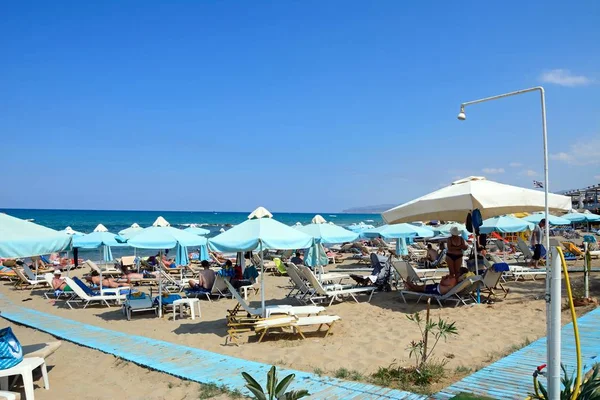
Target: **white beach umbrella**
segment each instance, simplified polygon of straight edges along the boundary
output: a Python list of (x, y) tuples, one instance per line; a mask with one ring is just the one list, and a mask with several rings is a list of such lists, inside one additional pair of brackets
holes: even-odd
[(320, 215), (315, 215), (312, 220), (311, 222), (314, 224), (322, 224), (328, 222)]
[(261, 206), (257, 207), (252, 213), (248, 215), (248, 219), (261, 218), (272, 218), (273, 216), (267, 209)]
[(154, 227), (169, 227), (171, 226), (169, 222), (165, 220), (162, 216), (159, 216), (152, 225)]
[[(469, 177), (452, 183), (451, 185), (386, 211), (382, 215), (383, 219), (389, 224), (422, 220), (439, 220), (464, 221), (467, 213), (472, 210), (479, 209), (484, 219), (516, 212), (529, 212), (545, 210), (544, 192), (503, 184), (488, 180), (483, 177)], [(548, 200), (550, 212), (567, 211), (571, 208), (571, 197), (553, 194), (549, 194)]]
[(221, 233), (225, 232), (225, 230), (226, 229), (222, 228), (218, 231)]
[(66, 234), (71, 236), (76, 235), (83, 235), (83, 233), (73, 230), (71, 226), (67, 226), (62, 232), (63, 232)]
[(129, 227), (124, 229), (118, 232), (120, 236), (122, 236), (128, 239), (132, 238), (134, 236), (138, 233), (142, 231), (143, 231), (143, 229), (139, 224), (135, 223), (134, 223)]
[(98, 224), (96, 228), (92, 231), (95, 232), (108, 232), (108, 229), (102, 224)]

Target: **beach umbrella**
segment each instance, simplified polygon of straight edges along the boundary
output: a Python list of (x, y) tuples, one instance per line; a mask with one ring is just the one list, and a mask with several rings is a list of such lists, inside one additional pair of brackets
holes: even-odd
[[(322, 252), (318, 247), (323, 243), (334, 244), (354, 241), (360, 237), (358, 233), (350, 231), (339, 226), (327, 224), (326, 220), (318, 214), (312, 219), (312, 223), (304, 226), (295, 226), (294, 228), (311, 236), (314, 238), (315, 243), (309, 251), (311, 257), (305, 257), (305, 264), (310, 266), (327, 265), (329, 261), (326, 254), (324, 258), (320, 253), (325, 253), (324, 248)], [(326, 262), (319, 264), (314, 264), (317, 262), (323, 262), (323, 260)]]
[(312, 246), (311, 246), (305, 254), (304, 261), (305, 265), (314, 267), (319, 266), (326, 265), (329, 263), (329, 259), (322, 243), (316, 243)]
[[(206, 246), (208, 242), (206, 238), (168, 226), (152, 226), (142, 230), (127, 242), (131, 246), (137, 248), (161, 250), (161, 257), (163, 249), (171, 249), (177, 247), (176, 253), (182, 258), (180, 252), (185, 252), (185, 258), (187, 258), (187, 246)], [(159, 317), (162, 317), (162, 279), (159, 279), (159, 291), (158, 295), (159, 303)], [(162, 262), (159, 262), (157, 267), (161, 268)]]
[(152, 225), (154, 227), (170, 227), (170, 223), (163, 218), (162, 216), (159, 216)]
[(261, 305), (264, 314), (265, 307), (264, 290), (264, 272), (263, 251), (270, 249), (289, 250), (310, 248), (314, 242), (313, 237), (272, 219), (272, 214), (260, 206), (253, 212), (249, 216), (247, 220), (239, 224), (209, 240), (209, 246), (216, 251), (227, 252), (241, 252), (257, 250), (260, 254), (261, 284)]
[(94, 230), (92, 231), (95, 232), (108, 232), (108, 229), (102, 224), (98, 224)]
[(72, 237), (63, 232), (56, 231), (52, 229), (8, 215), (4, 213), (0, 213), (0, 257), (5, 258), (18, 258), (36, 256), (62, 251), (68, 248), (72, 241)]
[[(455, 182), (448, 186), (386, 211), (381, 215), (386, 223), (392, 224), (417, 220), (432, 220), (461, 221), (465, 219), (467, 213), (475, 209), (479, 209), (483, 219), (518, 212), (529, 212), (545, 210), (544, 192), (490, 181), (482, 177), (469, 177)], [(553, 194), (549, 194), (548, 201), (550, 211), (556, 212), (571, 210), (571, 197)]]
[(459, 228), (457, 229), (461, 232), (461, 236), (467, 241), (469, 233), (465, 225), (460, 223), (455, 222), (451, 222), (435, 227), (431, 227), (432, 230), (436, 233), (443, 235), (450, 235), (450, 230), (454, 227)]
[(297, 222), (292, 226), (301, 226), (303, 225), (299, 222)]
[(348, 225), (348, 229), (354, 232), (360, 233), (368, 229), (371, 229), (376, 228), (372, 225), (368, 225), (361, 221), (361, 222), (357, 224), (353, 224), (349, 226)]
[(224, 227), (223, 229), (222, 227), (219, 231), (220, 233), (224, 233), (225, 231)]
[(63, 232), (66, 234), (71, 236), (76, 235), (84, 235), (82, 234), (84, 233), (73, 230), (71, 226), (68, 226), (63, 230), (59, 232)]
[(196, 235), (204, 236), (210, 234), (210, 231), (206, 229), (200, 227), (194, 224), (189, 227), (185, 229), (184, 230), (184, 231), (189, 232)]
[(406, 223), (400, 223), (402, 224), (387, 225), (383, 225), (379, 227), (370, 229), (363, 231), (361, 235), (365, 237), (381, 237), (387, 239), (394, 239), (412, 237), (421, 237), (425, 238), (434, 236), (434, 231), (427, 227), (414, 225)]
[(143, 230), (143, 228), (139, 225), (137, 223), (133, 223), (130, 227), (124, 229), (118, 232), (119, 235), (128, 239), (129, 239), (135, 235)]
[(105, 231), (94, 231), (92, 233), (80, 236), (74, 236), (72, 245), (74, 248), (89, 249), (103, 248), (103, 261), (112, 261), (113, 259), (110, 247), (115, 246), (120, 247), (127, 246), (126, 239), (116, 234)]
[(510, 216), (498, 216), (500, 217), (495, 217), (484, 220), (480, 228), (480, 233), (488, 234), (492, 232), (506, 233), (521, 232), (529, 230), (533, 230), (535, 225), (532, 223), (519, 218), (517, 218)]
[(595, 222), (600, 221), (600, 216), (592, 213), (591, 212), (587, 213), (583, 213), (572, 211), (574, 212), (571, 212), (561, 216), (561, 217), (570, 221), (571, 222)]
[[(548, 221), (549, 225), (570, 225), (572, 222), (564, 218), (552, 215), (548, 215)], [(540, 221), (545, 218), (545, 213), (535, 213), (522, 218), (521, 219), (538, 225)]]

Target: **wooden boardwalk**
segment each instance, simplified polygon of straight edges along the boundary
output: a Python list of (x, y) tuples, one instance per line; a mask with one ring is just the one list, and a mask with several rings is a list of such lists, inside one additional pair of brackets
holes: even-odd
[[(437, 399), (448, 399), (463, 391), (487, 396), (496, 399), (524, 399), (533, 389), (532, 374), (537, 366), (546, 362), (546, 338), (544, 337), (500, 360), (455, 383), (433, 397)], [(579, 318), (578, 323), (582, 348), (583, 363), (587, 372), (595, 363), (600, 362), (600, 309), (596, 309)], [(562, 337), (561, 355), (562, 362), (570, 373), (576, 370), (576, 354), (572, 323), (563, 326), (561, 333)], [(485, 340), (481, 340), (473, 345), (485, 346)], [(541, 382), (547, 387), (545, 379), (540, 377)], [(503, 335), (500, 328), (497, 335)]]
[[(51, 315), (16, 305), (0, 294), (0, 316), (10, 321), (43, 331), (59, 338), (113, 355), (151, 369), (159, 371), (181, 378), (207, 384), (223, 385), (232, 390), (236, 389), (248, 395), (241, 372), (247, 372), (264, 384), (270, 365), (233, 357), (172, 343), (106, 329)], [(407, 392), (361, 383), (320, 376), (310, 373), (286, 369), (278, 370), (279, 376), (290, 373), (296, 373), (296, 379), (289, 389), (307, 389), (311, 394), (313, 399), (396, 399), (419, 400), (426, 397)]]

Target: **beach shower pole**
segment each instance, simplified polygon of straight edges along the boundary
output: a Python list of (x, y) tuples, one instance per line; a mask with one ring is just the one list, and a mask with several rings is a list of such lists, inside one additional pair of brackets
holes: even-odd
[(549, 225), (548, 221), (549, 211), (548, 199), (549, 189), (548, 160), (545, 92), (543, 87), (539, 86), (467, 102), (461, 104), (458, 119), (462, 121), (466, 119), (465, 107), (471, 105), (536, 91), (540, 93), (542, 125), (543, 142), (544, 174), (545, 216), (546, 221), (545, 230), (545, 241), (547, 265), (552, 264), (551, 275), (551, 280), (546, 279), (546, 291), (545, 295), (547, 323), (547, 361), (549, 369), (548, 378), (548, 388), (549, 398), (553, 400), (559, 398), (560, 392), (560, 369), (561, 357), (560, 353), (561, 303), (561, 278), (560, 261), (557, 263), (552, 262), (554, 258), (549, 243)]

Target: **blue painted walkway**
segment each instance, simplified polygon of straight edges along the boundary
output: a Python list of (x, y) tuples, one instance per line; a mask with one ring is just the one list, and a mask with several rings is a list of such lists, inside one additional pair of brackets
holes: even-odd
[[(247, 372), (261, 382), (265, 382), (270, 365), (241, 359), (194, 348), (110, 330), (47, 314), (16, 305), (0, 294), (0, 316), (8, 320), (46, 332), (56, 337), (104, 352), (108, 353), (143, 366), (185, 379), (207, 384), (223, 385), (232, 390), (237, 389), (248, 395), (241, 372)], [(278, 374), (282, 377), (290, 373), (296, 373), (296, 379), (289, 389), (306, 389), (312, 394), (312, 399), (400, 399), (417, 400), (424, 399), (424, 396), (377, 386), (325, 377), (320, 377), (314, 374), (300, 371), (281, 369)]]
[[(533, 390), (532, 383), (532, 373), (538, 365), (545, 363), (546, 357), (546, 338), (542, 338), (514, 353), (482, 369), (445, 389), (433, 397), (437, 399), (448, 399), (461, 392), (466, 392), (484, 395), (497, 399), (523, 399)], [(578, 323), (582, 347), (583, 363), (588, 371), (595, 363), (600, 362), (600, 309), (596, 309), (579, 318)], [(570, 373), (576, 370), (576, 353), (572, 322), (562, 327), (562, 345), (561, 352), (562, 362)], [(474, 342), (474, 345), (485, 346), (485, 339), (479, 342)], [(546, 386), (545, 378), (539, 380)], [(501, 329), (497, 334), (502, 335)]]

